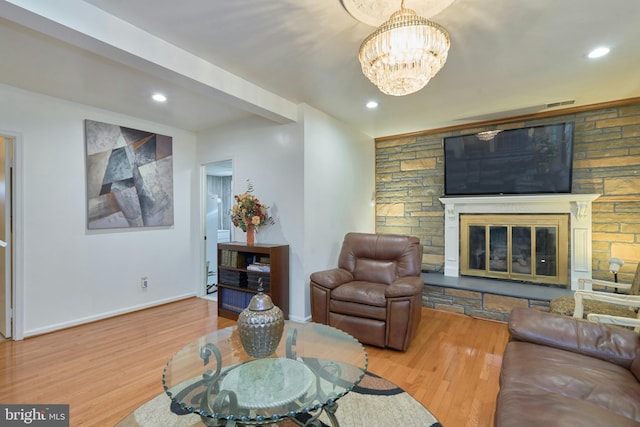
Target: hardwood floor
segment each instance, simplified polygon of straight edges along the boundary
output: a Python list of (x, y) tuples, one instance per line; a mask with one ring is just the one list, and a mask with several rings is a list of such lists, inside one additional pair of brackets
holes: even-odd
[[(16, 342), (12, 341), (0, 343), (0, 403), (70, 403), (71, 426), (112, 426), (140, 405), (163, 392), (161, 378), (164, 365), (171, 356), (185, 345), (212, 330), (233, 325), (234, 321), (217, 317), (216, 303), (205, 299), (193, 298)], [(405, 353), (367, 346), (369, 357), (369, 370), (390, 380), (410, 393), (433, 413), (445, 427), (491, 427), (498, 385), (498, 375), (508, 334), (505, 324), (427, 309), (423, 309), (419, 334)]]
[(498, 389), (498, 380), (503, 354), (508, 338), (507, 324), (424, 308), (418, 334), (405, 353), (368, 347), (369, 359), (369, 370), (388, 379), (404, 389), (431, 411), (445, 427), (489, 427), (493, 425), (493, 417)]

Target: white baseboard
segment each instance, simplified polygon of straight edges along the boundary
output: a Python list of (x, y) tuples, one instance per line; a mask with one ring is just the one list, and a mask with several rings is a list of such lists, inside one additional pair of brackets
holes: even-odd
[(73, 321), (64, 322), (30, 330), (24, 331), (24, 337), (34, 336), (59, 330), (92, 322), (120, 315), (133, 312), (152, 307), (189, 298), (196, 296), (195, 292), (180, 295), (160, 300), (158, 300), (124, 308), (82, 318), (71, 320)]
[(311, 316), (302, 317), (289, 315), (289, 320), (302, 323), (306, 323), (311, 321)]

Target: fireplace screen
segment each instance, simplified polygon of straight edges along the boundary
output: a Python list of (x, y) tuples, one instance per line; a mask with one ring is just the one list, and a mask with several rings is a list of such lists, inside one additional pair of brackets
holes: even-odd
[(534, 282), (567, 285), (568, 240), (567, 238), (568, 215), (461, 215), (461, 274), (488, 277), (515, 279)]

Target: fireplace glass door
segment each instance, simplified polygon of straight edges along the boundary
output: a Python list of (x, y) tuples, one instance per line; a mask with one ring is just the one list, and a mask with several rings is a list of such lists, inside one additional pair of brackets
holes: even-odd
[(556, 262), (557, 256), (557, 246), (551, 243), (557, 241), (557, 230), (552, 227), (536, 227), (536, 271), (538, 275), (552, 277), (558, 275)]
[(567, 285), (568, 243), (567, 234), (569, 218), (565, 215), (462, 215), (461, 220), (461, 274), (477, 276), (501, 278), (543, 283)]
[(504, 226), (489, 226), (489, 250), (488, 254), (489, 258), (489, 270), (495, 272), (508, 272), (508, 228)]
[[(511, 248), (512, 270), (516, 273), (531, 275), (533, 270), (531, 265), (532, 235), (532, 227), (528, 226), (513, 226), (511, 229), (512, 243)], [(555, 246), (555, 241), (553, 243)]]

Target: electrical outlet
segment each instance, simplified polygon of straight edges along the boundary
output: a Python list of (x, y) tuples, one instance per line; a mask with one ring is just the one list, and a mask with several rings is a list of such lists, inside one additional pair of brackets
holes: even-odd
[(141, 287), (143, 288), (147, 288), (148, 286), (148, 279), (146, 276), (141, 278)]

